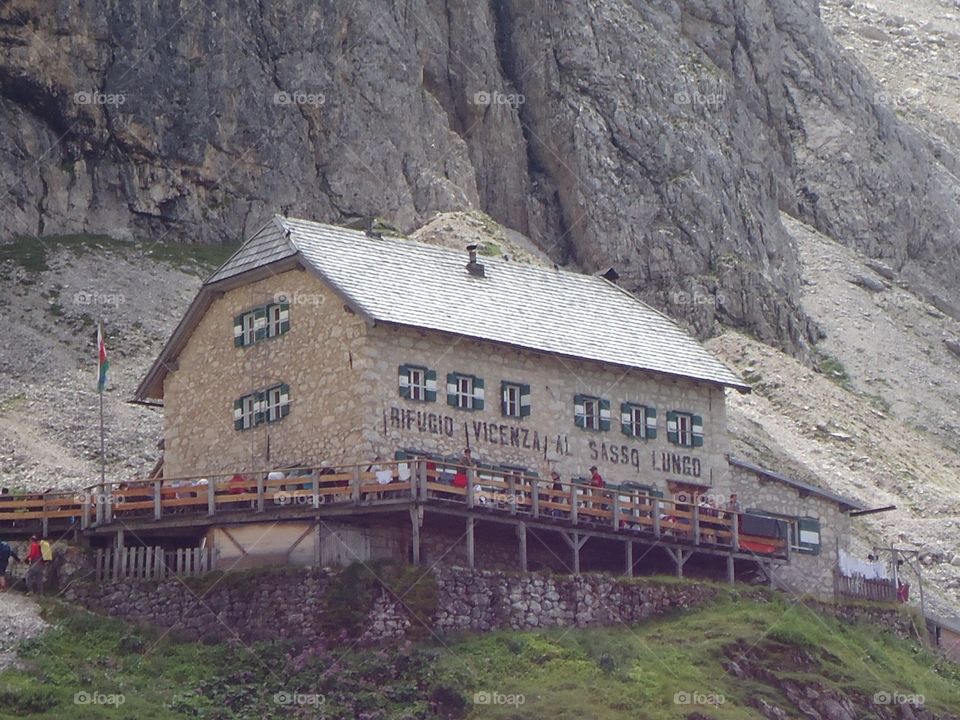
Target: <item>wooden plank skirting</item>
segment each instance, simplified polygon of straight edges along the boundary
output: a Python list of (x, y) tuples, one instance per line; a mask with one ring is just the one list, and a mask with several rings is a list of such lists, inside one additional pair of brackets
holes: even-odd
[(208, 572), (212, 566), (212, 554), (208, 548), (204, 547), (165, 550), (160, 547), (111, 547), (97, 549), (95, 556), (95, 576), (97, 582), (103, 582), (133, 579), (157, 579), (190, 576)]

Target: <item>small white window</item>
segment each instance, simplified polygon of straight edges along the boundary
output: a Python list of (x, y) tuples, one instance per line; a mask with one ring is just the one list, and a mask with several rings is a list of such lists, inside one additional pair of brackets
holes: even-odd
[(693, 446), (692, 416), (687, 414), (677, 414), (677, 430), (678, 444), (682, 446)]
[(457, 406), (462, 409), (473, 409), (474, 391), (473, 382), (473, 378), (469, 376), (457, 376), (456, 382)]
[(596, 430), (600, 428), (600, 420), (599, 399), (584, 399), (584, 427), (587, 429)]
[(269, 306), (268, 313), (269, 311), (268, 320), (269, 336), (274, 337), (281, 334), (282, 318), (282, 310), (281, 305), (278, 304)]
[(521, 389), (519, 385), (506, 384), (504, 387), (504, 402), (503, 415), (510, 417), (521, 417)]
[(630, 412), (630, 427), (632, 436), (642, 438), (646, 437), (646, 408), (642, 406), (632, 406)]
[(267, 391), (268, 422), (273, 422), (280, 419), (282, 416), (282, 409), (281, 390), (278, 386)]
[(244, 339), (244, 345), (253, 345), (256, 339), (256, 325), (255, 313), (251, 312), (243, 315)]
[(255, 421), (256, 399), (256, 395), (247, 395), (242, 400), (242, 411), (243, 429), (248, 429), (253, 427)]
[(409, 368), (409, 395), (410, 399), (415, 400), (422, 401), (426, 399), (426, 379), (425, 370), (418, 368)]

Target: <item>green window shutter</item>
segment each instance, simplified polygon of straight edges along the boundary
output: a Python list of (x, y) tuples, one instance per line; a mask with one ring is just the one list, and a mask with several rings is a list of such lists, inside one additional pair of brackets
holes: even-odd
[(609, 431), (611, 428), (611, 416), (610, 401), (605, 399), (599, 399), (599, 408), (600, 416), (599, 427), (601, 431)]
[(409, 381), (409, 365), (400, 365), (398, 368), (398, 385), (400, 398), (409, 399), (411, 395)]
[(484, 397), (485, 399), (484, 383), (483, 379), (478, 377), (473, 377), (473, 410), (484, 410)]
[(286, 417), (289, 413), (290, 408), (289, 403), (289, 386), (286, 384), (280, 384), (280, 418)]
[(692, 447), (702, 447), (704, 442), (703, 431), (703, 420), (701, 416), (694, 415), (692, 418)]
[(632, 414), (633, 404), (622, 402), (620, 406), (620, 424), (622, 434), (629, 436), (634, 436), (634, 433), (632, 423)]
[(810, 517), (798, 517), (799, 542), (798, 544), (802, 551), (807, 553), (819, 555), (821, 547), (821, 540), (820, 523), (819, 519)]
[(679, 436), (677, 424), (677, 417), (678, 413), (674, 411), (668, 411), (666, 416), (667, 428), (667, 437), (669, 442), (673, 444), (679, 444)]
[(266, 422), (267, 417), (267, 413), (266, 409), (267, 405), (267, 397), (265, 392), (260, 392), (253, 394), (255, 395), (254, 414), (254, 425), (258, 425)]
[(529, 384), (520, 384), (520, 416), (525, 417), (530, 416), (532, 411), (531, 392), (531, 388)]
[(267, 311), (267, 307), (261, 307), (254, 310), (254, 319), (255, 341), (260, 341), (266, 338), (268, 333)]
[(235, 347), (244, 347), (244, 315), (239, 315), (234, 318), (234, 341)]
[(574, 402), (575, 424), (578, 428), (586, 428), (586, 420), (584, 404), (585, 396), (577, 394), (579, 395), (575, 395)]
[(286, 302), (282, 302), (280, 305), (280, 314), (279, 321), (280, 319), (279, 333), (283, 334), (289, 331), (290, 327), (289, 313), (290, 305)]
[(507, 416), (508, 412), (507, 402), (509, 383), (505, 381), (501, 381), (501, 413), (503, 416)]
[(645, 409), (645, 417), (646, 423), (645, 434), (645, 438), (650, 439), (655, 439), (657, 436), (657, 412), (656, 408), (647, 406)]
[(446, 379), (447, 387), (446, 398), (448, 406), (454, 407), (458, 407), (458, 390), (457, 385), (459, 376), (455, 373), (448, 373)]
[(243, 430), (243, 398), (234, 401), (234, 411), (233, 415), (234, 419), (234, 426), (235, 430)]
[(435, 402), (437, 398), (437, 380), (436, 371), (432, 370), (426, 370), (425, 376), (426, 386), (425, 401), (430, 402)]

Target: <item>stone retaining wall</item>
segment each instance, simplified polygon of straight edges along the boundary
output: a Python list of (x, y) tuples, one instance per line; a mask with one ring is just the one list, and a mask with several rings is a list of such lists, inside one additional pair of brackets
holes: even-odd
[[(362, 640), (370, 643), (401, 637), (415, 630), (422, 637), (461, 631), (530, 630), (543, 628), (630, 625), (648, 618), (705, 604), (718, 595), (719, 586), (654, 579), (618, 579), (605, 574), (567, 576), (440, 568), (432, 571), (436, 587), (436, 605), (430, 617), (417, 617), (389, 591), (380, 591), (368, 611)], [(64, 593), (66, 598), (101, 613), (135, 622), (173, 629), (178, 636), (220, 641), (238, 638), (246, 642), (284, 637), (310, 643), (323, 637), (324, 595), (329, 584), (337, 581), (337, 575), (313, 568), (287, 568), (271, 571), (156, 581), (119, 581), (98, 586), (87, 582), (73, 583)], [(848, 621), (863, 620), (890, 628), (901, 637), (915, 637), (909, 619), (894, 609), (816, 603), (816, 609)], [(759, 588), (740, 588), (742, 602), (762, 602), (769, 596)]]

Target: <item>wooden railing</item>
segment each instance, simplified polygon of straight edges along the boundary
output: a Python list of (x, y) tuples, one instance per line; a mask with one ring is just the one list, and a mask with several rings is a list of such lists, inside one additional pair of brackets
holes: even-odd
[(205, 547), (165, 550), (160, 547), (112, 547), (97, 549), (94, 557), (96, 581), (135, 579), (160, 579), (168, 577), (196, 575), (210, 571), (213, 563), (210, 551)]
[(860, 575), (852, 576), (846, 576), (835, 569), (835, 579), (836, 595), (862, 600), (894, 603), (898, 602), (897, 586), (890, 580), (878, 579), (867, 579)]
[(597, 488), (577, 482), (563, 481), (557, 489), (552, 481), (520, 473), (420, 459), (403, 461), (388, 461), (336, 467), (307, 467), (282, 470), (108, 483), (89, 487), (83, 494), (46, 494), (0, 502), (0, 527), (40, 521), (45, 533), (50, 522), (78, 524), (82, 529), (106, 526), (116, 521), (145, 520), (157, 521), (185, 514), (211, 517), (226, 512), (261, 513), (288, 508), (313, 509), (340, 504), (368, 505), (402, 500), (457, 505), (476, 511), (517, 515), (557, 524), (645, 535), (740, 551), (746, 542), (754, 552), (788, 555), (789, 549), (783, 540), (742, 535), (742, 514), (615, 487)]

